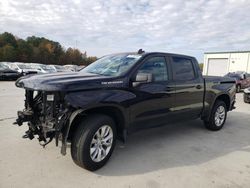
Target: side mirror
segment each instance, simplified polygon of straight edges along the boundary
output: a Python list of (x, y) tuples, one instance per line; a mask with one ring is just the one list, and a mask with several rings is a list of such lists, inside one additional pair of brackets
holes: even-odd
[(152, 77), (154, 76), (150, 73), (137, 73), (137, 74), (133, 80), (133, 87), (135, 87), (139, 85), (141, 83), (148, 83), (152, 82)]

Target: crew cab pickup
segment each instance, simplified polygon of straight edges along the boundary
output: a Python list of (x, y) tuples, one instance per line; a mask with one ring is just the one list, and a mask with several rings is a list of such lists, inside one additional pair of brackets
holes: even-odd
[(16, 81), (16, 86), (25, 89), (25, 109), (18, 112), (18, 117), (15, 123), (21, 125), (27, 121), (28, 129), (23, 137), (33, 139), (35, 135), (43, 147), (55, 138), (56, 145), (61, 142), (61, 153), (65, 156), (67, 143), (71, 143), (71, 155), (74, 162), (84, 168), (93, 171), (102, 167), (109, 159), (113, 151), (117, 139), (125, 141), (129, 133), (139, 129), (164, 125), (171, 123), (199, 118), (204, 121), (205, 127), (210, 130), (216, 131), (221, 129), (225, 123), (228, 111), (234, 110), (236, 88), (235, 81), (224, 77), (203, 77), (200, 70), (196, 59), (190, 56), (166, 53), (152, 52), (145, 52), (140, 50), (136, 53), (125, 53), (109, 55), (102, 57), (79, 72), (72, 72), (54, 73), (43, 75), (29, 75)]

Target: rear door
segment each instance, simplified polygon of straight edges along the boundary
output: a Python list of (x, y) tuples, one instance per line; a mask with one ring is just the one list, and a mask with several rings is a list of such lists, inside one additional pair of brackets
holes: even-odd
[(184, 120), (182, 119), (186, 118), (189, 119), (193, 118), (197, 118), (200, 114), (203, 107), (204, 82), (200, 72), (195, 66), (197, 66), (197, 64), (193, 58), (191, 58), (184, 56), (172, 56), (171, 58), (171, 62), (173, 69), (173, 78), (175, 86), (175, 102), (173, 110), (175, 115), (177, 115), (178, 119)]

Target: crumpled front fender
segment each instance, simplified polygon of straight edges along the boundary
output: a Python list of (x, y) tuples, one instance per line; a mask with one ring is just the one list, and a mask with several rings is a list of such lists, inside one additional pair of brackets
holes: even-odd
[(94, 107), (103, 106), (107, 105), (108, 106), (115, 106), (121, 110), (128, 107), (129, 105), (129, 101), (135, 98), (136, 96), (132, 93), (128, 91), (114, 89), (116, 90), (105, 90), (99, 91), (101, 90), (92, 91), (94, 90), (88, 91), (73, 92), (66, 94), (65, 99), (66, 103), (71, 106), (77, 109), (79, 108), (84, 109), (88, 109)]

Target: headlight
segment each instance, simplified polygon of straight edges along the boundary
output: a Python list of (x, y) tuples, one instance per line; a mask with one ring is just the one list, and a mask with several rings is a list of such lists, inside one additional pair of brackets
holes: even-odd
[(47, 94), (47, 101), (54, 101), (54, 95), (53, 94), (49, 94), (48, 96)]

